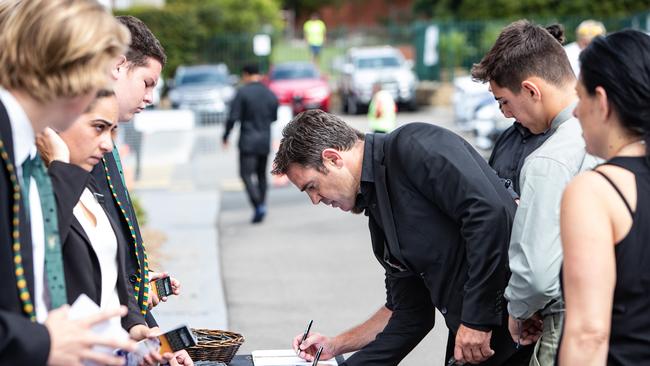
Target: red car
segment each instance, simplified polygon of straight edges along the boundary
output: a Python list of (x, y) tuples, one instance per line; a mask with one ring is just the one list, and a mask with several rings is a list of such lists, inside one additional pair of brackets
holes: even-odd
[(320, 109), (328, 112), (330, 103), (331, 91), (327, 81), (319, 72), (313, 64), (308, 62), (289, 62), (274, 65), (269, 72), (266, 82), (268, 86), (274, 93), (278, 99), (280, 104), (292, 105), (293, 113), (296, 114), (309, 109)]

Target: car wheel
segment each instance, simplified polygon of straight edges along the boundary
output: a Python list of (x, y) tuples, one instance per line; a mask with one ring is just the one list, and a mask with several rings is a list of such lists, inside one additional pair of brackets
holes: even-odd
[(418, 107), (417, 101), (415, 97), (412, 98), (412, 99), (407, 102), (407, 109), (410, 111), (415, 111), (419, 108)]
[(359, 106), (355, 98), (351, 95), (347, 97), (346, 105), (347, 103), (347, 110), (348, 114), (355, 115), (359, 113)]
[(416, 111), (418, 108), (418, 106), (415, 98), (408, 100), (399, 103), (399, 110), (402, 111)]
[(341, 94), (341, 98), (340, 96), (341, 103), (342, 113), (347, 114), (348, 112), (347, 96), (345, 94)]

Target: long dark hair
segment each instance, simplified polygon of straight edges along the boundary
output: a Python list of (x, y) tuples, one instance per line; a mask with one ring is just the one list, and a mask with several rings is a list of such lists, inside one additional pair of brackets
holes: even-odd
[(623, 30), (604, 37), (596, 37), (580, 55), (581, 71), (580, 75), (583, 84), (590, 95), (594, 95), (596, 87), (600, 86), (606, 91), (610, 105), (620, 118), (623, 127), (632, 134), (643, 138), (646, 143), (646, 160), (650, 165), (650, 36), (642, 32), (634, 30)]

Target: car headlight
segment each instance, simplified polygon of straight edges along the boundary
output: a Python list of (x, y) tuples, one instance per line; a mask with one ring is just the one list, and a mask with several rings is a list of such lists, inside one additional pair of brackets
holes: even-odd
[(223, 88), (221, 92), (221, 96), (225, 102), (230, 102), (234, 97), (235, 92), (233, 88)]
[(400, 88), (404, 89), (407, 88), (413, 88), (416, 82), (416, 78), (413, 74), (409, 72), (410, 73), (405, 73), (401, 75), (400, 74), (399, 84)]

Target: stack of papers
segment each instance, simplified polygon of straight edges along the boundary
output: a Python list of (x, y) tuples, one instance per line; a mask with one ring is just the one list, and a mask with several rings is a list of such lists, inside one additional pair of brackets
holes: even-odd
[[(297, 356), (291, 348), (287, 350), (258, 350), (252, 352), (253, 362), (255, 366), (311, 366), (312, 362), (308, 362)], [(324, 361), (319, 359), (318, 366), (337, 366), (338, 364), (335, 359)]]

